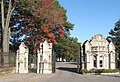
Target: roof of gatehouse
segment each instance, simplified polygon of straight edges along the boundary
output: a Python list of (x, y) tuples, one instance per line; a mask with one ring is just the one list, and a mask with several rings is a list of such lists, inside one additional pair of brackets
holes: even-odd
[(97, 35), (93, 36), (91, 40), (103, 40), (104, 39), (105, 40), (104, 36), (101, 34), (95, 34)]
[(97, 41), (100, 42), (98, 41), (103, 41), (108, 43), (108, 42), (105, 37), (101, 34), (97, 34), (93, 36), (90, 40), (86, 40), (83, 44), (84, 47), (85, 44), (89, 44), (87, 43), (91, 44)]

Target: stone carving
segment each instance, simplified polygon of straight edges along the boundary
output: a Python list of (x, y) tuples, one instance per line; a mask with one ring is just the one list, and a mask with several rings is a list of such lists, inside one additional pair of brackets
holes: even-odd
[(17, 50), (16, 63), (16, 73), (28, 73), (28, 49), (25, 45), (23, 41), (20, 45), (18, 50)]
[(95, 69), (115, 69), (115, 48), (113, 43), (112, 42), (108, 42), (103, 36), (104, 35), (98, 34), (94, 36), (94, 38), (93, 36), (91, 40), (85, 42), (82, 47), (82, 51), (81, 60), (82, 60), (81, 63), (82, 61), (81, 69), (88, 69), (86, 70)]
[(40, 49), (38, 49), (38, 51), (37, 58), (38, 56), (37, 60), (38, 58), (37, 63), (37, 73), (46, 74), (51, 74), (52, 72), (52, 43), (48, 43), (47, 41), (42, 42), (44, 43), (40, 43)]

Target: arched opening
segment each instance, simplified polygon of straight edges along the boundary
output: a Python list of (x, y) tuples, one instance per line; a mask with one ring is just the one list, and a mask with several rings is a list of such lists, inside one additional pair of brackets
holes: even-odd
[(99, 63), (99, 67), (102, 68), (103, 68), (103, 62), (104, 64), (103, 59), (105, 57), (101, 56), (100, 56)]
[(93, 67), (96, 68), (97, 68), (97, 56), (93, 56)]

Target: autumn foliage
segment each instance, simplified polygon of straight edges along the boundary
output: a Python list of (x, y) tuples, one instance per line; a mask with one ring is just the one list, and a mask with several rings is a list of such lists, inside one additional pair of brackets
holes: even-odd
[[(39, 6), (40, 4), (40, 7), (36, 7), (33, 11), (32, 13), (36, 23), (40, 24), (40, 28), (42, 31), (42, 28), (44, 32), (44, 36), (45, 36), (50, 39), (51, 39), (52, 42), (56, 44), (57, 42), (54, 40), (56, 39), (55, 34), (59, 34), (59, 36), (63, 38), (64, 37), (64, 33), (63, 26), (66, 20), (64, 19), (66, 16), (64, 11), (66, 11), (61, 7), (60, 6), (57, 1), (53, 0), (41, 0)], [(57, 8), (58, 7), (60, 8)]]
[[(12, 20), (16, 23), (17, 23), (19, 28), (16, 28), (16, 30), (20, 30), (21, 33), (27, 37), (26, 41), (28, 45), (32, 45), (33, 43), (35, 50), (38, 47), (39, 43), (44, 42), (42, 41), (47, 40), (49, 42), (53, 42), (55, 45), (58, 44), (58, 38), (64, 38), (65, 34), (65, 28), (67, 28), (63, 25), (65, 25), (67, 21), (68, 23), (66, 15), (66, 10), (61, 6), (57, 0), (19, 0), (21, 1), (16, 9), (19, 14), (15, 15)], [(14, 27), (12, 30), (15, 31)]]
[(58, 31), (61, 37), (64, 38), (64, 30), (60, 28), (59, 27)]
[(49, 33), (49, 31), (47, 27), (44, 28), (44, 33)]

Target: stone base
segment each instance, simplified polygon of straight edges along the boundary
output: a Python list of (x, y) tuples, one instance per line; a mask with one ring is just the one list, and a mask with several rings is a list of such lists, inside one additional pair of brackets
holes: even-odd
[(52, 74), (52, 71), (50, 70), (45, 70), (44, 69), (43, 74)]
[(1, 63), (3, 67), (9, 67), (9, 54), (8, 53), (4, 53), (1, 57)]
[(28, 69), (24, 70), (25, 69), (21, 70), (23, 69), (16, 69), (16, 73), (28, 73)]

